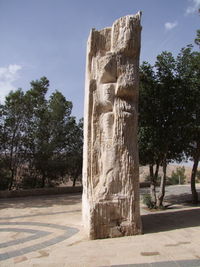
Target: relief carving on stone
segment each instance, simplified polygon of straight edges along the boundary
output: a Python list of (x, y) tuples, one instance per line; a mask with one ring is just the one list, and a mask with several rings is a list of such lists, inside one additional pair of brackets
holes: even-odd
[(139, 79), (138, 75), (139, 67), (140, 43), (140, 34), (141, 30), (140, 21), (141, 14), (139, 14), (123, 17), (114, 22), (111, 28), (106, 28), (100, 31), (92, 30), (89, 37), (87, 52), (87, 61), (85, 93), (84, 136), (83, 190), (83, 222), (90, 239), (129, 235), (141, 233), (141, 225), (139, 207), (139, 170), (137, 140), (138, 95)]

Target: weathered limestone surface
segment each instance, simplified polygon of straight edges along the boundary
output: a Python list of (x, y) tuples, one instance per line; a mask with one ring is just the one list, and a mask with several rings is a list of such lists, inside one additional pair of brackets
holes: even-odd
[(114, 22), (113, 26), (99, 31), (92, 29), (88, 40), (87, 49), (87, 57), (85, 95), (84, 138), (83, 188), (83, 211), (83, 223), (88, 234), (91, 239), (123, 236), (128, 235), (132, 235), (141, 233), (141, 224), (139, 208), (139, 172), (137, 140), (138, 96), (140, 40), (141, 29), (140, 22), (141, 13), (123, 17)]

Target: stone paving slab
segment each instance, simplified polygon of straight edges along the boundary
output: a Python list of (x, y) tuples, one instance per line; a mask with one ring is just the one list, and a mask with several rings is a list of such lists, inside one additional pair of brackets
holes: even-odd
[[(186, 260), (184, 261), (176, 261), (162, 262), (152, 263), (140, 264), (136, 264), (118, 265), (113, 265), (109, 266), (110, 267), (199, 267), (200, 265), (200, 260)], [(101, 266), (104, 267), (108, 267), (108, 266)]]
[[(190, 189), (188, 186), (167, 187), (168, 200), (172, 200), (173, 204), (169, 210), (157, 212), (150, 212), (144, 209), (141, 209), (144, 235), (111, 239), (106, 239), (90, 241), (85, 235), (81, 221), (81, 195), (61, 195), (23, 198), (4, 200), (0, 202), (0, 267), (7, 266), (29, 266), (84, 267), (125, 267), (129, 266), (136, 267), (151, 267), (170, 267), (174, 266), (189, 267), (200, 267), (200, 207), (191, 205), (178, 203), (174, 194), (187, 195)], [(24, 233), (23, 237), (16, 233)]]

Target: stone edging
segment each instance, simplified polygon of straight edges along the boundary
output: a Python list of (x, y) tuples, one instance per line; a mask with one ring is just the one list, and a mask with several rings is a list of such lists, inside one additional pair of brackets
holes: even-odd
[(20, 197), (35, 196), (61, 194), (80, 193), (82, 193), (82, 186), (78, 186), (76, 187), (65, 187), (47, 188), (29, 189), (23, 190), (7, 191), (9, 190), (4, 191), (0, 191), (0, 198), (11, 198)]
[[(82, 193), (82, 186), (77, 186), (75, 187), (64, 187), (46, 188), (28, 189), (23, 190), (7, 191), (9, 190), (1, 191), (0, 192), (0, 199), (2, 198), (6, 198), (25, 197), (32, 196), (51, 195), (63, 194), (78, 193)], [(148, 182), (141, 182), (140, 184), (140, 188), (150, 187), (150, 183)]]

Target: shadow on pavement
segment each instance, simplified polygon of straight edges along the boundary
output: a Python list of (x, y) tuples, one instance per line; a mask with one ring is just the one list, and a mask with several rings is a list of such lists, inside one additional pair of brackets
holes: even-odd
[(154, 233), (163, 231), (167, 231), (184, 228), (200, 226), (200, 207), (196, 208), (194, 208), (190, 210), (182, 210), (169, 212), (169, 211), (165, 212), (153, 213), (152, 214), (142, 215), (143, 230), (144, 234), (149, 233)]
[(81, 202), (81, 194), (77, 193), (75, 194), (66, 194), (60, 195), (40, 196), (35, 196), (19, 198), (1, 199), (0, 202), (0, 209), (13, 208), (18, 209), (30, 207), (35, 208), (40, 208), (51, 207), (55, 205), (74, 205)]
[[(192, 205), (192, 197), (191, 193), (183, 193), (178, 195), (176, 194), (172, 194), (165, 197), (165, 201), (166, 201), (172, 205), (177, 204), (181, 204), (183, 206), (189, 206), (191, 207), (195, 205)], [(199, 201), (200, 199), (200, 190), (197, 190), (198, 196)]]

